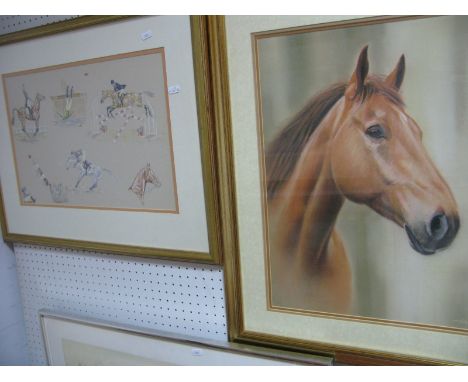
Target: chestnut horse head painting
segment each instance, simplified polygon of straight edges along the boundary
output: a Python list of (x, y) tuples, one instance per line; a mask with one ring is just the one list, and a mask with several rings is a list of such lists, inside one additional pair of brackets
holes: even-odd
[(335, 223), (345, 200), (368, 206), (383, 217), (397, 224), (406, 232), (411, 247), (421, 255), (431, 255), (449, 246), (460, 228), (456, 202), (447, 183), (431, 159), (423, 144), (423, 131), (405, 108), (400, 92), (405, 72), (405, 58), (402, 54), (395, 68), (386, 76), (368, 75), (369, 64), (366, 45), (361, 52), (349, 81), (334, 86), (313, 97), (308, 103), (275, 137), (266, 149), (265, 163), (267, 187), (269, 259), (270, 269), (271, 305), (277, 307), (349, 314), (352, 294), (352, 277), (345, 244), (336, 231)]

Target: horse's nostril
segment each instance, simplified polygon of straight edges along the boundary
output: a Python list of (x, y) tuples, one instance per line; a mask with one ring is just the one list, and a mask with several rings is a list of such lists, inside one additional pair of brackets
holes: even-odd
[(449, 228), (448, 220), (445, 214), (441, 213), (437, 213), (439, 214), (434, 215), (429, 224), (428, 229), (430, 235), (433, 239), (437, 240), (441, 240), (446, 234)]

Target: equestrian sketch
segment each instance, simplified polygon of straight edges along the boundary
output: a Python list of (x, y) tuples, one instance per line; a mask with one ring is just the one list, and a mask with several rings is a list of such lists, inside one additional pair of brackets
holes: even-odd
[[(52, 198), (53, 202), (61, 204), (69, 201), (69, 188), (62, 183), (52, 183), (39, 164), (33, 159), (31, 155), (28, 155), (28, 157), (32, 162), (36, 173), (39, 177), (42, 182), (48, 189)], [(34, 203), (37, 201), (27, 192), (25, 187), (22, 187), (23, 202), (27, 202), (30, 200)]]
[[(16, 191), (23, 205), (47, 206), (91, 208), (137, 210), (144, 206), (145, 211), (165, 212), (174, 210), (177, 205), (177, 198), (168, 91), (163, 47), (154, 49), (68, 63), (4, 74), (3, 78), (9, 123), (7, 127), (12, 138), (14, 162), (18, 184)], [(148, 194), (163, 184), (167, 185), (159, 192)]]
[(83, 149), (79, 149), (74, 151), (71, 151), (67, 158), (66, 163), (66, 169), (74, 168), (79, 170), (79, 175), (77, 180), (74, 186), (74, 189), (78, 189), (80, 182), (86, 177), (91, 177), (91, 186), (89, 186), (88, 191), (92, 191), (97, 188), (99, 180), (103, 177), (103, 171), (110, 173), (110, 170), (104, 169), (90, 161), (86, 159), (86, 153)]
[(147, 165), (139, 170), (133, 180), (129, 189), (130, 190), (137, 195), (142, 205), (144, 204), (144, 197), (147, 190), (147, 185), (152, 183), (155, 187), (159, 187), (163, 184), (161, 182), (152, 169), (150, 163), (147, 163)]
[(74, 85), (66, 84), (64, 93), (57, 95), (50, 96), (55, 117), (55, 124), (64, 127), (80, 127), (84, 125), (87, 117), (88, 108), (87, 101), (87, 94), (83, 92), (77, 92)]
[[(127, 86), (123, 85), (111, 80), (112, 89), (103, 90), (100, 99), (100, 104), (108, 104), (105, 108), (105, 113), (97, 113), (97, 129), (92, 133), (93, 138), (108, 134), (112, 134), (114, 142), (120, 139), (123, 133), (131, 127), (136, 132), (138, 137), (143, 137), (147, 139), (153, 139), (157, 137), (157, 128), (155, 122), (155, 112), (153, 107), (148, 99), (154, 97), (154, 93), (149, 91), (135, 92), (128, 92), (125, 90)], [(115, 132), (110, 132), (110, 126), (114, 127)]]
[[(15, 125), (16, 117), (19, 121), (21, 126), (21, 130), (27, 138), (33, 138), (37, 136), (40, 128), (39, 124), (40, 118), (40, 111), (41, 103), (45, 98), (45, 96), (37, 92), (33, 100), (30, 98), (23, 84), (22, 91), (25, 99), (24, 106), (17, 108), (13, 108), (12, 113), (12, 125)], [(34, 123), (34, 127), (32, 132), (28, 131), (28, 121), (32, 122)]]

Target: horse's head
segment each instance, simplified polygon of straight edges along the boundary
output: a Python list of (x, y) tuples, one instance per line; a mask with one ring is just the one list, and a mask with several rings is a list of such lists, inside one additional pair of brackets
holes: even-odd
[(150, 164), (151, 163), (147, 163), (145, 170), (144, 177), (146, 181), (146, 182), (151, 183), (156, 187), (160, 188), (162, 184), (160, 180), (157, 176), (155, 172), (151, 169)]
[(396, 223), (405, 229), (413, 248), (423, 254), (431, 254), (450, 245), (457, 233), (459, 226), (459, 219), (456, 202), (448, 185), (432, 161), (423, 145), (422, 131), (414, 119), (407, 113), (399, 93), (403, 81), (405, 69), (405, 59), (402, 55), (395, 68), (385, 79), (368, 75), (367, 46), (360, 54), (355, 70), (346, 88), (335, 123), (336, 129), (330, 145), (330, 162), (333, 179), (341, 193), (347, 198), (355, 202), (366, 204), (380, 214)]

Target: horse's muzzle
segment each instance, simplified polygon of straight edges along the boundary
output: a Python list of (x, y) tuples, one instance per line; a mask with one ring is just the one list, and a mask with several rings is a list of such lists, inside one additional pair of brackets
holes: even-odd
[(403, 225), (407, 234), (411, 245), (413, 249), (422, 254), (427, 255), (433, 254), (440, 250), (446, 248), (451, 244), (458, 232), (460, 224), (458, 216), (448, 216), (443, 213), (435, 213), (428, 222), (423, 223), (412, 226), (408, 224)]

